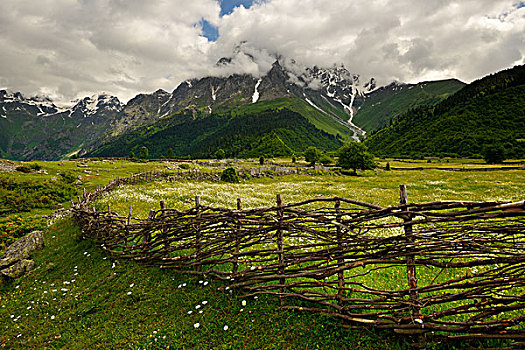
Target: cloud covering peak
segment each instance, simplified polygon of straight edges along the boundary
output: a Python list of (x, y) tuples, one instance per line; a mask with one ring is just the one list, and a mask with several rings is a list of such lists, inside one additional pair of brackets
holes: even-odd
[[(61, 100), (67, 100), (105, 91), (126, 100), (141, 92), (153, 91), (160, 88), (171, 91), (183, 80), (210, 75), (224, 75), (234, 73), (265, 74), (277, 56), (292, 58), (306, 66), (331, 66), (342, 63), (353, 73), (360, 74), (363, 78), (376, 77), (381, 84), (394, 80), (416, 81), (454, 77), (468, 81), (523, 62), (525, 55), (525, 7), (523, 2), (498, 0), (426, 0), (362, 0), (358, 1), (336, 0), (327, 1), (309, 0), (228, 1), (202, 0), (141, 1), (135, 0), (3, 0), (0, 6), (0, 86), (30, 94), (46, 95)], [(208, 40), (202, 26), (203, 21), (216, 28), (218, 36), (215, 41)], [(221, 57), (233, 57), (233, 64), (225, 66), (215, 65)]]

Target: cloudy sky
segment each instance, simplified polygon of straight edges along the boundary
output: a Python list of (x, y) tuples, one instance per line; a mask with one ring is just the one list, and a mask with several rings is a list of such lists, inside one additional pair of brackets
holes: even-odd
[[(125, 102), (138, 93), (151, 92), (159, 88), (171, 91), (181, 82), (189, 78), (245, 71), (254, 75), (265, 74), (276, 54), (291, 58), (304, 65), (330, 66), (343, 63), (351, 72), (359, 74), (364, 78), (375, 77), (381, 84), (396, 80), (408, 82), (455, 77), (468, 82), (505, 68), (524, 63), (525, 51), (525, 1), (510, 0), (242, 0), (0, 0), (0, 87), (30, 95), (39, 94), (65, 101), (99, 92), (114, 94)], [(234, 66), (227, 69), (220, 69), (214, 64), (223, 56), (234, 57)], [(255, 56), (255, 63), (248, 58), (244, 52)]]

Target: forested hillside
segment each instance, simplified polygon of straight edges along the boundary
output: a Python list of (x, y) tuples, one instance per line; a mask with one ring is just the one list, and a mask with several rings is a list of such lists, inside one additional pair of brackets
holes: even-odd
[(414, 157), (427, 155), (438, 156), (447, 155), (470, 156), (479, 156), (487, 146), (503, 147), (507, 158), (525, 158), (525, 65), (516, 67), (488, 76), (472, 83), (435, 106), (416, 108), (400, 116), (389, 125), (369, 137), (366, 142), (371, 151), (380, 156), (409, 156)]
[(366, 131), (371, 132), (382, 127), (389, 124), (391, 119), (412, 109), (421, 106), (428, 106), (435, 105), (462, 88), (466, 84), (456, 79), (449, 79), (438, 81), (429, 81), (416, 84), (407, 84), (393, 83), (370, 93), (365, 95), (364, 99), (357, 99), (354, 105), (359, 109), (352, 121), (357, 125)]
[(157, 158), (167, 155), (168, 149), (172, 148), (175, 157), (211, 157), (220, 149), (224, 149), (226, 157), (286, 156), (296, 152), (301, 152), (309, 146), (314, 146), (326, 150), (335, 150), (341, 146), (342, 142), (339, 138), (318, 129), (304, 117), (295, 112), (284, 108), (268, 110), (257, 113), (242, 115), (224, 115), (214, 114), (208, 115), (200, 114), (194, 115), (190, 112), (185, 112), (160, 121), (146, 128), (140, 128), (102, 146), (87, 156), (128, 156), (131, 151), (138, 155), (142, 146), (148, 147), (150, 157)]

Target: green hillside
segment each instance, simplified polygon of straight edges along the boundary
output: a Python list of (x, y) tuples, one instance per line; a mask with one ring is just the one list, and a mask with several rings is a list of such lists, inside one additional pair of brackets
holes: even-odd
[(213, 114), (209, 115), (191, 113), (187, 111), (162, 120), (150, 126), (137, 129), (114, 140), (89, 153), (88, 156), (126, 156), (132, 151), (138, 156), (141, 146), (146, 146), (151, 157), (160, 157), (167, 154), (168, 148), (172, 148), (176, 157), (210, 157), (219, 149), (223, 149), (228, 157), (254, 157), (263, 155), (280, 156), (290, 155), (294, 152), (301, 152), (309, 146), (314, 146), (326, 150), (335, 150), (342, 145), (342, 139), (319, 129), (301, 115), (286, 108), (282, 108), (259, 111), (265, 104), (250, 106), (252, 110), (246, 108), (235, 110), (230, 114), (224, 115)]
[[(260, 101), (254, 104), (244, 105), (225, 112), (220, 114), (226, 115), (229, 114), (236, 116), (246, 115), (260, 113), (270, 109), (280, 109), (285, 108), (295, 112), (306, 118), (308, 121), (318, 129), (338, 137), (344, 140), (349, 140), (353, 134), (347, 127), (343, 125), (333, 116), (321, 112), (313, 107), (303, 100), (296, 98), (288, 98), (284, 97), (271, 100)], [(346, 121), (348, 117), (342, 110), (342, 108), (336, 109), (327, 104), (319, 106), (324, 110), (329, 111), (333, 114), (338, 116), (342, 120)]]
[(377, 155), (388, 156), (454, 155), (465, 156), (478, 156), (487, 145), (494, 145), (504, 147), (507, 158), (525, 158), (525, 65), (517, 67), (488, 76), (469, 85), (435, 106), (431, 107), (419, 107), (400, 116), (389, 126), (370, 136), (366, 142), (371, 151)]
[(454, 79), (425, 82), (413, 85), (392, 85), (388, 86), (368, 95), (362, 103), (353, 119), (353, 123), (360, 127), (366, 131), (371, 132), (388, 124), (392, 118), (419, 106), (434, 105), (461, 89), (465, 84), (458, 80)]

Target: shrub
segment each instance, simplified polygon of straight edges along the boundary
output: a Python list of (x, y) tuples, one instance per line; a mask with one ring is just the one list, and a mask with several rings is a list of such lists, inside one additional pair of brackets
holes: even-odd
[(183, 163), (178, 165), (181, 169), (187, 170), (191, 168), (191, 165), (187, 163)]
[(38, 171), (42, 169), (42, 167), (37, 163), (33, 163), (29, 165), (31, 169), (32, 169), (36, 171)]
[(19, 215), (11, 215), (0, 218), (0, 251), (3, 250), (17, 239), (35, 230), (41, 230), (48, 226), (46, 224), (46, 219), (40, 216), (33, 216), (23, 217)]
[(239, 177), (236, 169), (232, 167), (229, 167), (224, 170), (221, 175), (221, 181), (232, 183), (238, 183), (239, 181)]
[(334, 162), (332, 158), (325, 154), (322, 154), (320, 161), (321, 164), (325, 165), (329, 165), (333, 163)]
[(390, 163), (388, 161), (385, 168), (386, 171), (390, 171), (391, 169)]
[(21, 165), (21, 166), (16, 167), (16, 170), (23, 173), (29, 173), (31, 172), (31, 168), (29, 166), (25, 165)]
[(59, 174), (63, 181), (67, 183), (71, 183), (75, 182), (77, 178), (76, 177), (72, 172), (64, 172)]
[(259, 159), (259, 161), (260, 165), (264, 165), (265, 160), (263, 156), (262, 155)]
[(215, 158), (218, 160), (224, 159), (225, 157), (225, 151), (221, 148), (222, 149), (218, 149), (215, 153)]

